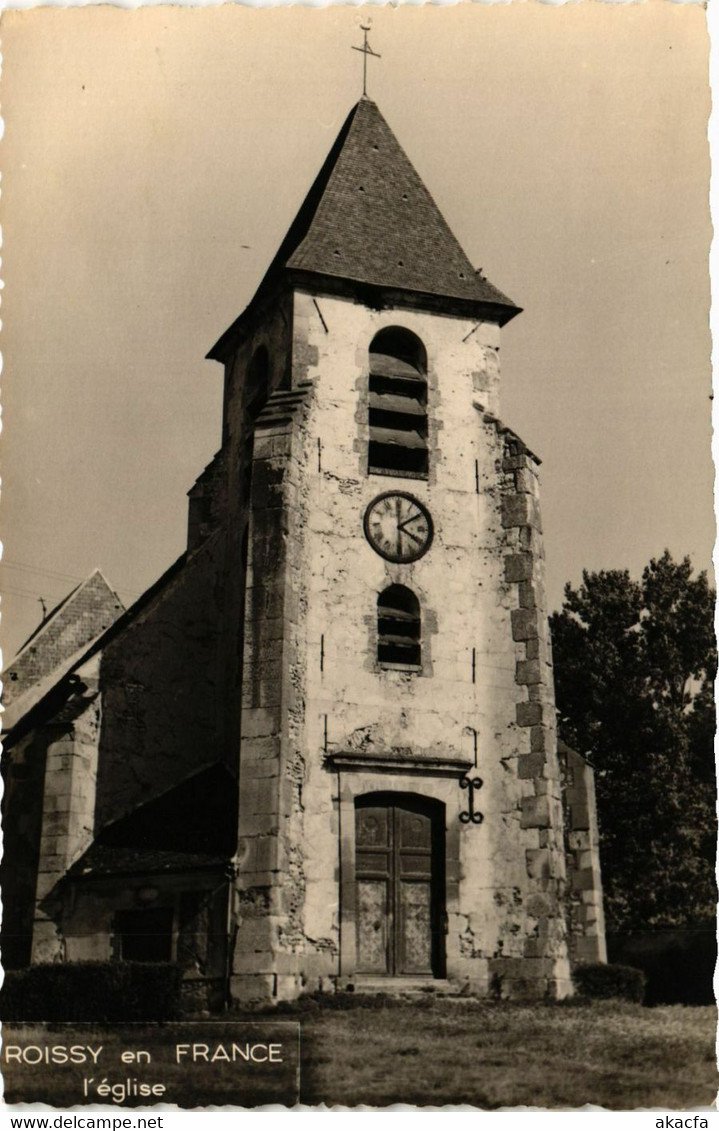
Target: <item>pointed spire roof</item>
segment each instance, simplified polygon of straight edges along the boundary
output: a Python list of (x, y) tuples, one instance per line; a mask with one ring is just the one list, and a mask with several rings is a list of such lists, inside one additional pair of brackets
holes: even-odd
[[(514, 303), (474, 269), (426, 187), (374, 102), (364, 97), (352, 109), (302, 205), (258, 291), (258, 297), (284, 267), (289, 271), (452, 300), (493, 309), (493, 313), (502, 325), (520, 311)], [(235, 323), (207, 356), (222, 358), (227, 337), (239, 326)]]
[(477, 275), (424, 184), (374, 102), (363, 98), (353, 109), (342, 131), (345, 135), (338, 151), (336, 146), (319, 175), (325, 183), (304, 237), (287, 260), (287, 266), (319, 274), (338, 275), (361, 282), (514, 307), (510, 300), (486, 280)]

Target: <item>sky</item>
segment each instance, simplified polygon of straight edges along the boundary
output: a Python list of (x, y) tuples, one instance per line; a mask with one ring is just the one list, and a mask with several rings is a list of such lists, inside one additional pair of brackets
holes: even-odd
[(656, 0), (627, 6), (587, 1), (558, 8), (540, 3), (379, 8), (74, 8), (5, 12), (3, 20), (3, 356), (2, 639), (5, 664), (51, 605), (98, 566), (128, 605), (183, 552), (186, 529), (186, 492), (220, 445), (222, 369), (204, 355), (250, 299), (361, 87), (360, 24), (371, 16), (369, 90), (472, 261), (525, 311), (502, 331), (502, 417), (540, 457), (549, 607), (559, 607), (565, 582), (579, 583), (583, 569), (628, 569), (635, 575), (665, 548), (709, 568), (714, 537), (710, 440), (708, 44), (703, 6)]

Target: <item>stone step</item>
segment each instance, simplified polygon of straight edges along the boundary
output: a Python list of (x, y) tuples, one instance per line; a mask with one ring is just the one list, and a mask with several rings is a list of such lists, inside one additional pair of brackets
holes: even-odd
[(396, 977), (375, 977), (366, 975), (356, 977), (343, 988), (352, 985), (356, 993), (372, 994), (407, 995), (452, 995), (458, 992), (458, 987), (448, 980), (425, 977), (400, 976)]

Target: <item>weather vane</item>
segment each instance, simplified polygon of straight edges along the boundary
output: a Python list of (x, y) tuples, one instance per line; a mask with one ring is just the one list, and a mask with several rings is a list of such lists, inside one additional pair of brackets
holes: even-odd
[(382, 56), (372, 50), (368, 43), (368, 33), (370, 30), (370, 25), (359, 25), (364, 33), (364, 43), (362, 47), (357, 47), (353, 46), (352, 49), (356, 50), (363, 53), (363, 89), (362, 96), (367, 98), (367, 56), (370, 55), (376, 58), (380, 58)]

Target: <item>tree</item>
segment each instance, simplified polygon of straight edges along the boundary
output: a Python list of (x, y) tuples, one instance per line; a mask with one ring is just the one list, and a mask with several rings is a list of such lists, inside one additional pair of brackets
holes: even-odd
[(563, 609), (551, 617), (557, 703), (562, 737), (595, 766), (602, 869), (608, 930), (615, 931), (674, 926), (698, 926), (713, 918), (715, 902), (714, 865), (715, 850), (714, 685), (717, 659), (713, 620), (715, 595), (704, 572), (694, 577), (689, 557), (676, 563), (667, 550), (660, 559), (650, 561), (638, 583), (625, 571), (585, 572), (578, 590), (566, 585)]

